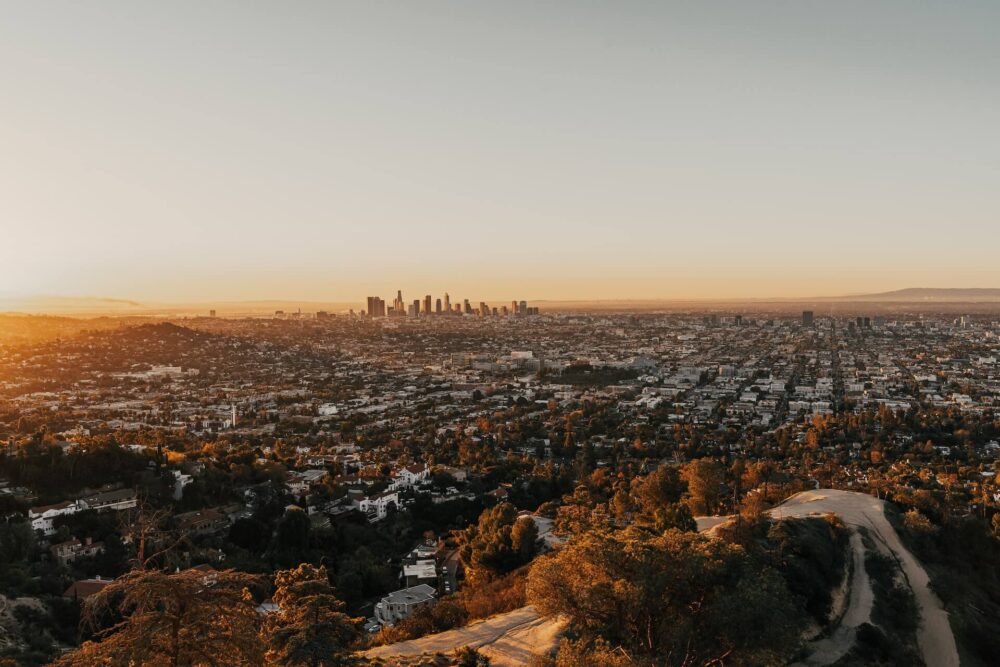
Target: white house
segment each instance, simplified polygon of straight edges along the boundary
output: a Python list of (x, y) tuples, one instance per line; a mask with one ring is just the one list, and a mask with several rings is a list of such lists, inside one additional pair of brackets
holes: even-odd
[(428, 478), (430, 473), (429, 467), (424, 464), (405, 466), (395, 473), (393, 485), (393, 488), (405, 488), (413, 486)]
[(327, 471), (322, 469), (309, 469), (311, 470), (289, 472), (286, 482), (291, 493), (295, 495), (302, 495), (308, 492), (311, 486), (318, 483), (329, 474)]
[(53, 520), (59, 516), (70, 515), (85, 510), (86, 506), (82, 501), (74, 500), (53, 505), (30, 508), (28, 512), (28, 517), (31, 523), (33, 529), (40, 531), (47, 536), (55, 534), (55, 529), (53, 525)]
[(81, 502), (85, 505), (85, 509), (91, 509), (99, 512), (110, 511), (119, 511), (136, 507), (138, 503), (137, 495), (135, 489), (123, 489), (100, 493), (84, 498)]
[(383, 598), (375, 606), (375, 618), (381, 624), (390, 626), (410, 616), (419, 607), (434, 603), (435, 589), (427, 584), (421, 584), (416, 586), (392, 592)]
[(358, 508), (369, 517), (369, 520), (375, 521), (384, 519), (387, 515), (389, 505), (394, 504), (397, 508), (399, 504), (398, 492), (385, 492), (378, 495), (361, 498), (358, 502)]

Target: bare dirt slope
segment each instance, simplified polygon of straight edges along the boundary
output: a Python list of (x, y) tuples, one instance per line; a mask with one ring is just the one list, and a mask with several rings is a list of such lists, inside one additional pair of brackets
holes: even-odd
[(424, 653), (449, 653), (464, 646), (472, 646), (490, 658), (491, 664), (498, 667), (519, 667), (525, 665), (533, 654), (543, 654), (555, 649), (565, 623), (559, 619), (541, 617), (533, 606), (528, 606), (461, 628), (404, 642), (374, 648), (364, 653), (368, 657), (379, 657), (383, 658), (420, 655)]

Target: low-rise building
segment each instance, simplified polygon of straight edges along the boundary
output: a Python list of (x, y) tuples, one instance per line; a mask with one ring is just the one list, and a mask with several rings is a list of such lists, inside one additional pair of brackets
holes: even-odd
[(415, 610), (423, 606), (431, 604), (435, 601), (435, 589), (427, 584), (422, 584), (415, 586), (395, 591), (382, 598), (375, 606), (375, 618), (381, 624), (390, 626), (411, 616)]

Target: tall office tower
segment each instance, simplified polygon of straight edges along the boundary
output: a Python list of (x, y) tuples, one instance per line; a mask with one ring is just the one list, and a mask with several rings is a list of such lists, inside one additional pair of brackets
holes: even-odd
[(496, 307), (492, 307), (492, 316), (494, 317), (498, 317), (499, 315), (498, 308)]
[(417, 299), (413, 301), (412, 305), (413, 309), (413, 313), (412, 313), (414, 316), (419, 315), (420, 309), (420, 301), (421, 300)]
[(864, 319), (861, 315), (856, 318), (856, 327), (859, 329), (863, 328), (864, 323)]
[(738, 327), (743, 325), (743, 316), (738, 314), (735, 318), (735, 323)]
[(527, 315), (527, 302), (523, 300), (518, 303), (518, 314), (523, 316)]
[(810, 327), (814, 325), (814, 311), (804, 311), (802, 314), (802, 322), (803, 326)]
[(375, 297), (369, 296), (367, 299), (367, 316), (371, 318), (375, 316)]
[(444, 295), (443, 308), (446, 313), (450, 313), (452, 309), (449, 294), (446, 292)]
[(393, 309), (397, 315), (401, 315), (405, 313), (405, 305), (402, 298), (401, 290), (398, 290), (396, 299), (393, 302)]
[(500, 311), (503, 316), (507, 316), (509, 311), (507, 306), (502, 306)]
[(377, 302), (378, 316), (381, 317), (386, 317), (386, 304), (385, 299), (377, 298)]
[(424, 312), (426, 315), (430, 315), (432, 311), (432, 296), (428, 294), (429, 295), (425, 295), (424, 302)]
[(485, 302), (481, 302), (479, 307), (481, 316), (485, 317), (490, 314), (489, 306)]
[(464, 313), (467, 314), (472, 314), (473, 310), (468, 299), (464, 299), (463, 303), (464, 307)]
[(517, 315), (519, 311), (518, 310), (518, 304), (516, 300), (512, 300), (511, 305), (511, 313), (515, 315)]
[(441, 298), (437, 298), (435, 304), (435, 313), (439, 315), (442, 313), (442, 302)]

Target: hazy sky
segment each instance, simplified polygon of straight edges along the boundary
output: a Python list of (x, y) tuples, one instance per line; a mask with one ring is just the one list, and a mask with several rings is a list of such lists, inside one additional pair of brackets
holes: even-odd
[(430, 292), (477, 298), (643, 298), (831, 295), (915, 286), (1000, 287), (1000, 3), (991, 1), (575, 2), (142, 2), (0, 2), (0, 292), (108, 296), (160, 301), (277, 298), (359, 300), (369, 293), (419, 295)]

